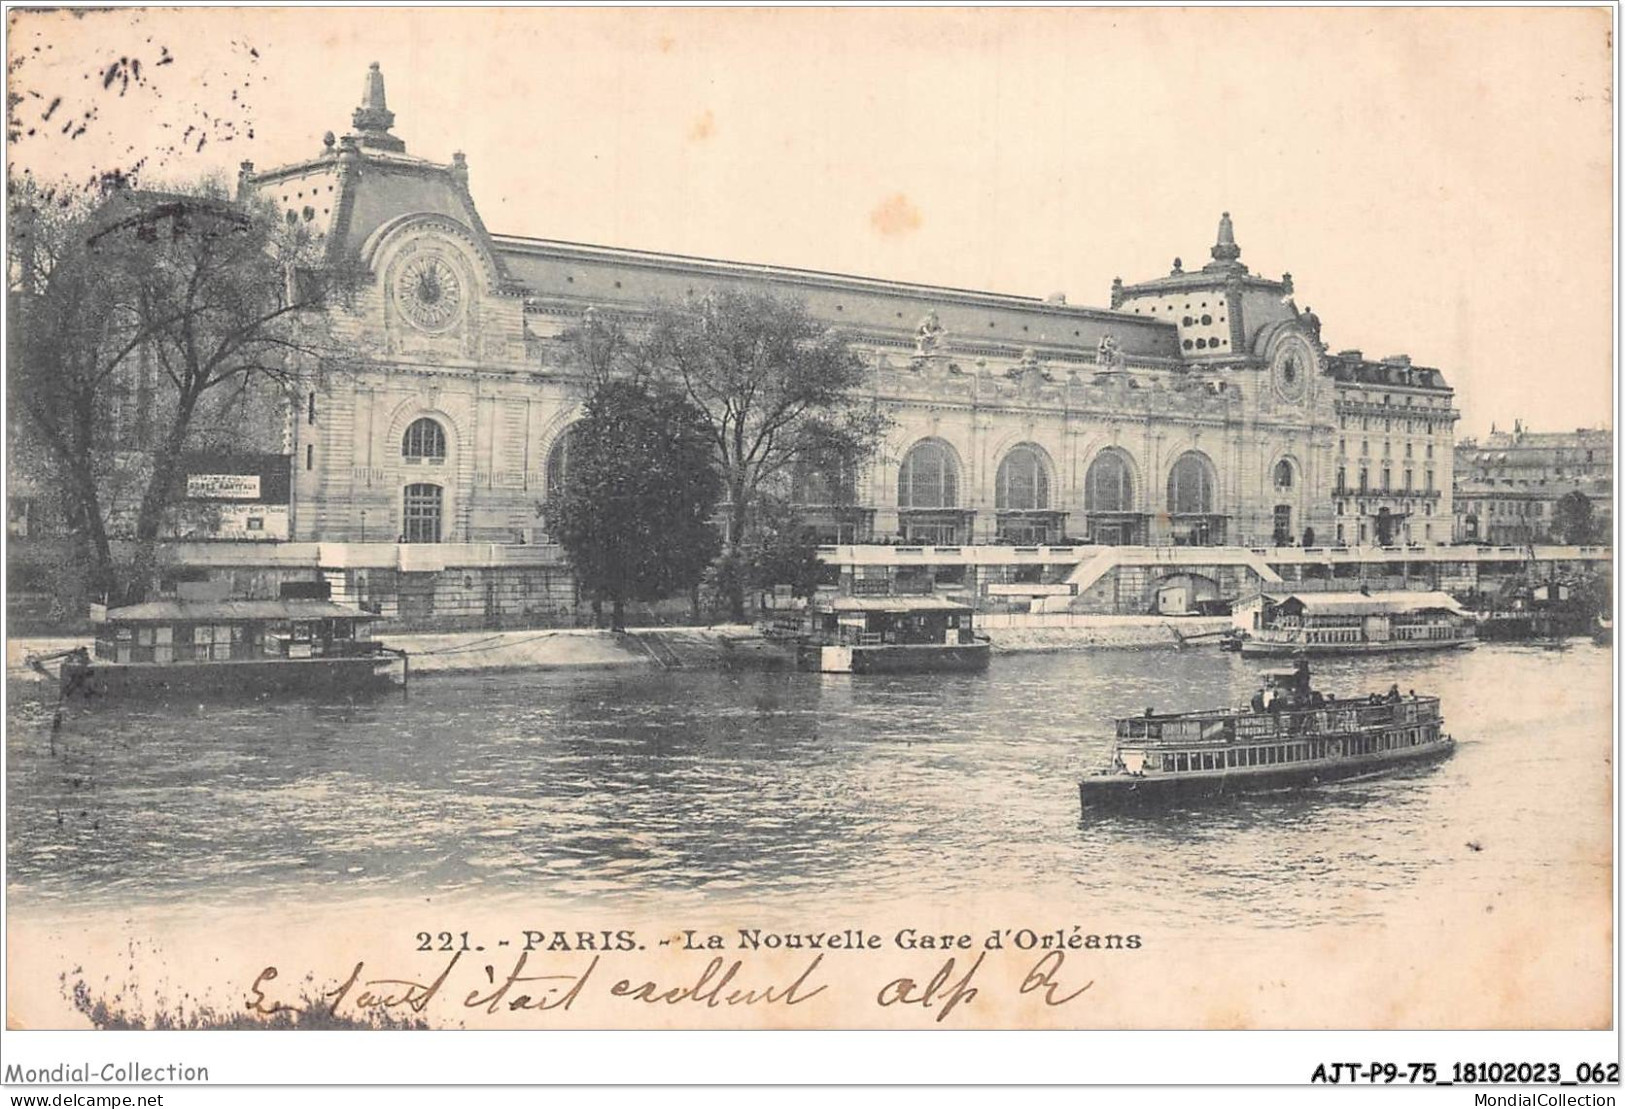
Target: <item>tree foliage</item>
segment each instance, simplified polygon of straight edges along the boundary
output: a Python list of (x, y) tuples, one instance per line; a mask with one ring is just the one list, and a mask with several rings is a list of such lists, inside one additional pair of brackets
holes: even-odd
[(1558, 541), (1569, 544), (1585, 544), (1591, 542), (1595, 531), (1594, 510), (1590, 499), (1582, 490), (1573, 490), (1557, 500), (1553, 510), (1553, 534)]
[(745, 584), (754, 591), (767, 591), (779, 586), (788, 586), (793, 597), (811, 598), (824, 578), (826, 566), (818, 557), (818, 543), (795, 504), (782, 497), (764, 497), (757, 502), (740, 549)]
[(613, 627), (623, 628), (626, 602), (657, 600), (690, 590), (700, 579), (721, 545), (712, 521), (720, 488), (701, 416), (681, 395), (630, 381), (605, 381), (589, 396), (584, 417), (572, 430), (572, 445), (563, 486), (541, 507), (548, 531), (564, 549), (581, 586), (599, 602), (611, 603)]
[[(203, 183), (183, 192), (134, 192), (118, 188), (92, 201), (43, 189), (26, 180), (7, 182), (13, 233), (8, 245), (10, 332), (8, 383), (13, 429), (49, 463), (40, 468), (59, 492), (63, 516), (97, 591), (132, 601), (152, 587), (155, 543), (176, 500), (182, 456), (199, 447), (232, 446), (279, 433), (286, 391), (343, 361), (338, 347), (328, 339), (324, 310), (346, 299), (357, 284), (355, 268), (322, 258), (320, 245), (302, 223), (281, 218), (268, 203), (230, 201), (216, 184)], [(114, 539), (132, 541), (130, 557), (115, 558)]]
[[(868, 458), (887, 422), (864, 392), (865, 366), (843, 337), (813, 316), (803, 304), (762, 291), (726, 290), (684, 304), (659, 306), (641, 348), (641, 359), (653, 380), (680, 390), (700, 413), (723, 490), (725, 558), (732, 567), (743, 568), (756, 506), (765, 495), (787, 495), (795, 467), (838, 460), (851, 467)], [(743, 620), (746, 573), (730, 573), (726, 590), (733, 620)]]

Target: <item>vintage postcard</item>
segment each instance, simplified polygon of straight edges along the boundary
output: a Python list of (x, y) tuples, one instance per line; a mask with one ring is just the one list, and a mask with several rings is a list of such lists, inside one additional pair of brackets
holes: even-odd
[[(1614, 1083), (1613, 378), (1614, 11), (1610, 8), (476, 9), (123, 7), (7, 10), (6, 1010), (16, 1084), (223, 1082), (207, 1056), (145, 1047), (138, 1063), (79, 1037), (66, 1064), (31, 1034), (106, 1029), (1006, 1031), (1564, 1031), (1590, 1035), (1542, 1053), (1372, 1055), (1347, 1074), (1292, 1052), (1235, 1056), (1232, 1080)], [(1045, 1073), (1048, 1080), (1216, 1079), (1143, 1044)], [(443, 1057), (447, 1037), (354, 1036), (356, 1056)], [(291, 1036), (232, 1080), (274, 1083)]]

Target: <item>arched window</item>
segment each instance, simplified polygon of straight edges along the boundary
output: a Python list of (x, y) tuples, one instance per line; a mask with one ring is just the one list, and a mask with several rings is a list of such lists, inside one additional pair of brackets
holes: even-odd
[(1274, 466), (1273, 479), (1276, 490), (1285, 491), (1292, 489), (1294, 482), (1294, 476), (1293, 467), (1290, 461), (1283, 459)]
[(1015, 511), (1042, 511), (1050, 508), (1049, 474), (1045, 459), (1038, 448), (1028, 445), (1019, 445), (1009, 451), (999, 466), (996, 476), (996, 509)]
[(441, 541), (442, 529), (442, 490), (439, 485), (424, 483), (407, 485), (404, 491), (402, 541), (408, 543), (437, 543)]
[(1171, 515), (1209, 515), (1214, 512), (1215, 496), (1215, 478), (1211, 462), (1200, 452), (1186, 452), (1175, 463), (1168, 478), (1167, 507)]
[(434, 419), (425, 417), (415, 420), (407, 429), (402, 440), (402, 455), (407, 463), (443, 463), (446, 456), (446, 439), (441, 425)]
[(946, 444), (936, 440), (924, 440), (914, 446), (905, 457), (899, 469), (898, 484), (898, 505), (905, 509), (936, 509), (957, 507), (958, 493), (957, 462)]
[(569, 473), (570, 458), (579, 425), (572, 425), (556, 437), (549, 451), (545, 468), (545, 497), (551, 500), (562, 492)]
[(1085, 484), (1085, 511), (1090, 512), (1112, 513), (1117, 512), (1131, 512), (1133, 504), (1133, 480), (1128, 460), (1119, 451), (1105, 450), (1095, 459), (1087, 472)]

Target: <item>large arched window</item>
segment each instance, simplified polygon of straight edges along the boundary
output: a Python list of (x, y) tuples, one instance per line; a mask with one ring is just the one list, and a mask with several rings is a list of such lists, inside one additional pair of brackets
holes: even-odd
[(937, 440), (923, 440), (910, 450), (900, 466), (898, 480), (898, 505), (905, 509), (936, 509), (958, 507), (958, 465), (953, 453), (947, 445)]
[(434, 419), (424, 417), (416, 420), (409, 426), (403, 436), (402, 445), (403, 459), (408, 463), (423, 463), (436, 464), (444, 462), (446, 455), (446, 438), (442, 426)]
[(556, 437), (547, 457), (545, 469), (545, 496), (550, 500), (562, 492), (569, 473), (570, 459), (579, 425), (572, 425)]
[(1295, 476), (1292, 463), (1288, 460), (1283, 459), (1275, 465), (1273, 472), (1273, 483), (1276, 490), (1284, 492), (1289, 491), (1293, 488)]
[(403, 517), (402, 540), (407, 543), (437, 543), (441, 541), (442, 531), (442, 509), (443, 501), (442, 488), (438, 485), (426, 483), (406, 485), (403, 496)]
[(1002, 511), (1041, 511), (1050, 509), (1050, 480), (1046, 461), (1040, 450), (1034, 446), (1023, 444), (1011, 449), (1000, 464), (996, 476), (996, 509)]
[(1184, 453), (1175, 463), (1168, 478), (1167, 509), (1171, 515), (1213, 515), (1216, 496), (1214, 470), (1206, 455), (1193, 451)]
[(1085, 484), (1085, 512), (1114, 513), (1133, 512), (1134, 494), (1132, 472), (1127, 458), (1118, 450), (1105, 450), (1095, 459), (1087, 472)]

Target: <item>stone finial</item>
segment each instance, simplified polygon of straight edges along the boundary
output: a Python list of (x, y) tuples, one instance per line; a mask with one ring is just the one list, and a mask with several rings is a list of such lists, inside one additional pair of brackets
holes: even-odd
[(454, 179), (466, 189), (468, 181), (468, 167), (465, 152), (457, 151), (453, 153), (450, 171)]
[(1123, 281), (1119, 275), (1113, 279), (1111, 290), (1111, 297), (1110, 304), (1113, 309), (1119, 308), (1123, 302), (1125, 298)]
[(1183, 265), (1182, 258), (1176, 256), (1173, 261), (1171, 273), (1176, 274), (1183, 274)]
[(332, 153), (337, 140), (334, 132), (330, 130), (324, 133), (322, 140), (325, 153)]
[(1220, 262), (1233, 262), (1239, 259), (1241, 251), (1235, 240), (1233, 226), (1230, 215), (1227, 211), (1222, 213), (1215, 245), (1211, 249), (1211, 254), (1214, 260)]
[(353, 112), (352, 123), (361, 146), (398, 152), (404, 152), (405, 142), (389, 133), (395, 119), (394, 113), (388, 110), (383, 76), (378, 62), (372, 62), (366, 77), (361, 105)]
[(1290, 272), (1283, 273), (1281, 282), (1284, 294), (1290, 296), (1294, 291), (1293, 278)]
[(240, 163), (237, 181), (237, 195), (239, 199), (246, 197), (251, 185), (254, 166), (252, 161), (245, 160)]

